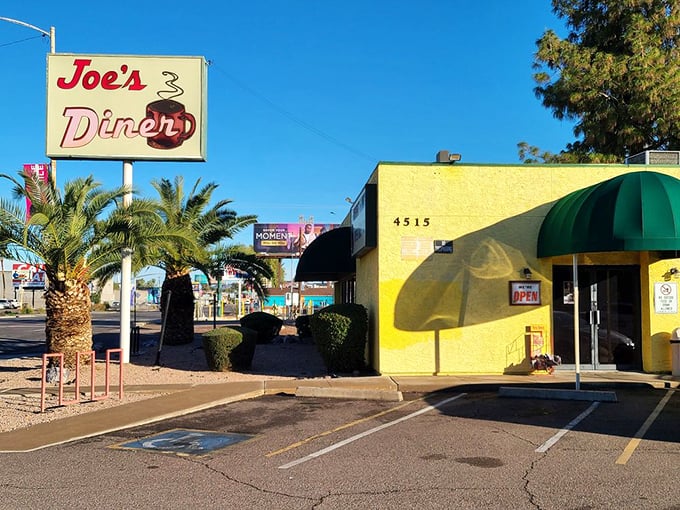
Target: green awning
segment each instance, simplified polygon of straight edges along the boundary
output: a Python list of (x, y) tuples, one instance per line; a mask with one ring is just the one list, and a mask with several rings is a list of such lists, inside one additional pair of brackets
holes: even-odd
[(650, 171), (641, 171), (621, 175), (600, 183), (574, 192), (557, 201), (550, 210), (542, 223), (538, 238), (537, 255), (543, 257), (592, 252), (669, 250), (680, 250), (680, 180), (668, 175)]
[(356, 263), (351, 252), (351, 239), (352, 231), (351, 227), (338, 227), (322, 234), (312, 241), (302, 254), (298, 262), (294, 281), (339, 281), (356, 273)]

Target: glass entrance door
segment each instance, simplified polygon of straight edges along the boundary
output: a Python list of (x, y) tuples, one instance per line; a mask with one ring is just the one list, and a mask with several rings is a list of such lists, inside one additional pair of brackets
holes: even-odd
[[(584, 369), (620, 369), (639, 369), (641, 365), (640, 334), (640, 293), (639, 266), (579, 266), (579, 337), (580, 363)], [(562, 358), (562, 366), (569, 367), (575, 365), (572, 266), (553, 266), (553, 325), (554, 353)]]

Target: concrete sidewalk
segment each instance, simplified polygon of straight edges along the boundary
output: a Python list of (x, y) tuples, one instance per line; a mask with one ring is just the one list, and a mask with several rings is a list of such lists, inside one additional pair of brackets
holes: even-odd
[[(575, 388), (575, 373), (565, 371), (557, 371), (553, 374), (518, 375), (484, 375), (387, 377), (383, 376), (250, 381), (200, 385), (148, 386), (125, 386), (124, 392), (168, 392), (162, 396), (120, 405), (0, 434), (0, 453), (26, 452), (183, 415), (236, 401), (265, 395), (282, 394), (321, 398), (401, 400), (403, 393), (428, 393), (442, 391), (498, 391), (500, 387), (569, 390)], [(581, 374), (580, 382), (583, 390), (609, 390), (626, 387), (677, 388), (680, 384), (680, 378), (671, 376), (625, 372), (590, 372)], [(17, 394), (28, 390), (16, 389)], [(523, 394), (521, 398), (532, 398)]]

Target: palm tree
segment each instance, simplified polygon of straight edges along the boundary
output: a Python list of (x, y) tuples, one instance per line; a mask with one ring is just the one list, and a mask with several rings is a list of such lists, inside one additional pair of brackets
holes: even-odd
[[(102, 189), (92, 176), (67, 182), (62, 195), (51, 182), (45, 183), (35, 176), (20, 172), (17, 179), (5, 174), (0, 175), (11, 182), (14, 201), (0, 199), (0, 256), (32, 264), (44, 264), (48, 284), (45, 295), (46, 311), (46, 345), (48, 353), (63, 353), (65, 364), (70, 367), (75, 366), (76, 353), (91, 350), (92, 343), (90, 282), (113, 272), (113, 267), (120, 267), (121, 249), (125, 246), (134, 249), (163, 235), (153, 203), (149, 201), (135, 200), (124, 210), (116, 207), (130, 190), (124, 187), (108, 190)], [(31, 204), (29, 216), (21, 199), (29, 199)], [(154, 230), (154, 216), (157, 226)]]
[(199, 188), (200, 177), (185, 196), (183, 177), (177, 176), (172, 183), (167, 179), (156, 180), (151, 182), (159, 195), (159, 213), (163, 219), (168, 232), (179, 230), (189, 233), (195, 242), (192, 246), (175, 242), (165, 243), (158, 246), (157, 265), (166, 272), (161, 292), (161, 308), (165, 325), (164, 339), (167, 344), (174, 345), (189, 343), (194, 340), (194, 297), (190, 274), (193, 268), (208, 267), (211, 255), (210, 248), (226, 238), (231, 238), (243, 228), (255, 222), (257, 218), (253, 215), (239, 216), (232, 210), (227, 207), (232, 200), (219, 200), (213, 205), (209, 206), (213, 193), (218, 185), (211, 182)]
[(246, 281), (250, 284), (257, 294), (259, 298), (263, 301), (266, 296), (267, 281), (274, 277), (274, 273), (268, 261), (257, 256), (254, 252), (250, 252), (241, 246), (227, 246), (217, 245), (209, 251), (209, 257), (207, 263), (198, 265), (196, 268), (204, 273), (206, 277), (215, 279), (219, 282), (223, 274), (225, 267), (229, 266), (242, 273), (247, 275)]

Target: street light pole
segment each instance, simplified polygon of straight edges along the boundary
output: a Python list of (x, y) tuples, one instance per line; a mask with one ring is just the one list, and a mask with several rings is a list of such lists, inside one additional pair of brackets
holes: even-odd
[(55, 53), (55, 31), (54, 27), (51, 27), (49, 32), (46, 31), (28, 23), (18, 20), (10, 18), (4, 17), (0, 17), (0, 20), (5, 21), (23, 26), (32, 29), (41, 33), (49, 37), (51, 42), (51, 53)]
[[(12, 23), (31, 29), (49, 37), (50, 41), (50, 54), (56, 53), (56, 44), (55, 27), (51, 26), (49, 32), (33, 25), (19, 20), (5, 17), (0, 17), (0, 21), (4, 21)], [(56, 160), (52, 159), (50, 161), (50, 174), (52, 185), (56, 187)]]

